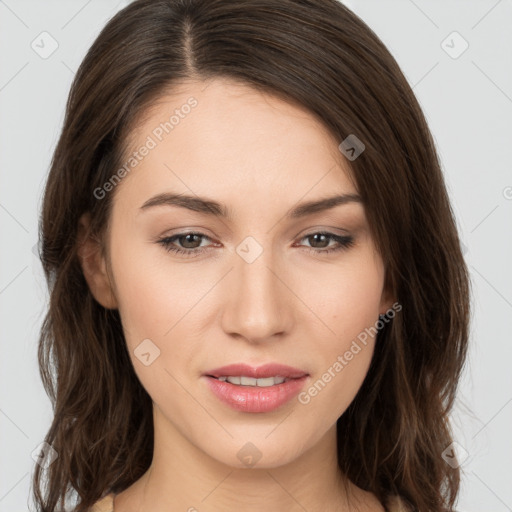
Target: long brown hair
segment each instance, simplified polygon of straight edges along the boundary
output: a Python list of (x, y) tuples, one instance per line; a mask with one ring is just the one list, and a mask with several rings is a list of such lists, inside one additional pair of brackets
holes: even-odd
[(446, 463), (440, 454), (452, 443), (449, 417), (466, 357), (470, 308), (470, 283), (433, 139), (416, 98), (395, 61), (378, 37), (361, 19), (336, 0), (137, 0), (114, 16), (95, 40), (76, 74), (67, 103), (64, 125), (51, 162), (40, 219), (41, 259), (50, 291), (49, 308), (42, 327), (38, 353), (41, 377), (55, 413), (45, 440), (59, 455), (45, 471), (37, 464), (33, 478), (34, 496), (39, 512), (55, 512), (71, 494), (77, 497), (77, 512), (83, 512), (109, 491), (119, 493), (140, 478), (151, 464), (153, 445), (152, 401), (136, 376), (128, 355), (118, 310), (103, 308), (91, 295), (77, 257), (79, 217), (89, 211), (92, 234), (101, 241), (110, 217), (113, 191), (100, 200), (93, 192), (107, 182), (123, 163), (130, 135), (147, 108), (181, 80), (228, 77), (301, 105), (319, 118), (340, 143), (352, 134), (365, 144), (364, 152), (348, 162), (363, 202), (372, 233), (386, 267), (386, 280), (403, 309), (379, 333), (369, 372), (355, 399), (337, 422), (339, 468), (358, 486), (374, 493), (382, 502), (390, 494), (402, 495), (417, 511), (452, 511), (459, 491), (460, 470)]

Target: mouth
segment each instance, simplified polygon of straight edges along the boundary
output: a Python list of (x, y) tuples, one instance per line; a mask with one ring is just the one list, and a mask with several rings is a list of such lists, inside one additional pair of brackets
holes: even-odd
[(246, 412), (256, 412), (260, 413), (273, 411), (288, 402), (300, 392), (309, 376), (307, 372), (293, 367), (271, 363), (256, 368), (243, 364), (237, 364), (226, 366), (209, 371), (204, 374), (210, 389), (222, 402), (239, 411)]

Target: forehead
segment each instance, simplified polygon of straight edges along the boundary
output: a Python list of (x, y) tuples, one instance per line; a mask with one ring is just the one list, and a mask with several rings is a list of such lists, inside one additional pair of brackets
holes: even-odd
[(217, 78), (203, 82), (182, 82), (157, 99), (140, 115), (137, 123), (129, 138), (129, 147), (125, 160), (138, 151), (137, 162), (126, 175), (122, 184), (129, 194), (140, 199), (165, 190), (217, 197), (221, 200), (238, 192), (246, 204), (252, 201), (261, 207), (261, 200), (268, 205), (281, 201), (291, 203), (309, 195), (321, 195), (327, 192), (357, 193), (347, 162), (338, 150), (338, 142), (320, 121), (303, 106), (284, 100), (273, 94), (261, 92), (245, 84), (227, 79)]

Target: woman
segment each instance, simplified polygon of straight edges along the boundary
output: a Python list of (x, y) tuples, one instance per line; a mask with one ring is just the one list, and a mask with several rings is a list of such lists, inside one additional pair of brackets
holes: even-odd
[(460, 474), (456, 464), (447, 464), (441, 455), (452, 442), (448, 419), (467, 352), (469, 312), (469, 279), (434, 144), (421, 109), (395, 60), (368, 26), (336, 0), (137, 0), (115, 16), (98, 36), (77, 72), (69, 97), (64, 125), (48, 177), (41, 219), (42, 261), (52, 296), (40, 339), (39, 359), (43, 382), (55, 406), (55, 417), (45, 440), (59, 455), (48, 468), (46, 492), (41, 492), (42, 472), (36, 467), (33, 490), (39, 511), (53, 512), (63, 505), (70, 489), (79, 496), (75, 511), (156, 512), (167, 510), (452, 511), (458, 495)]

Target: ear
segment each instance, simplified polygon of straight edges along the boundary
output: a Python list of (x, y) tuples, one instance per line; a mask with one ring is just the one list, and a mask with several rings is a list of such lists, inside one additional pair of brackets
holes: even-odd
[(384, 315), (389, 310), (396, 301), (396, 299), (393, 295), (392, 290), (392, 285), (389, 276), (389, 272), (386, 271), (385, 281), (384, 284), (379, 311), (379, 314)]
[(90, 221), (90, 215), (88, 212), (80, 216), (78, 230), (78, 255), (84, 276), (88, 284), (90, 290), (97, 302), (107, 309), (118, 309), (118, 304), (114, 294), (109, 276), (107, 273), (107, 266), (100, 241), (89, 233)]

